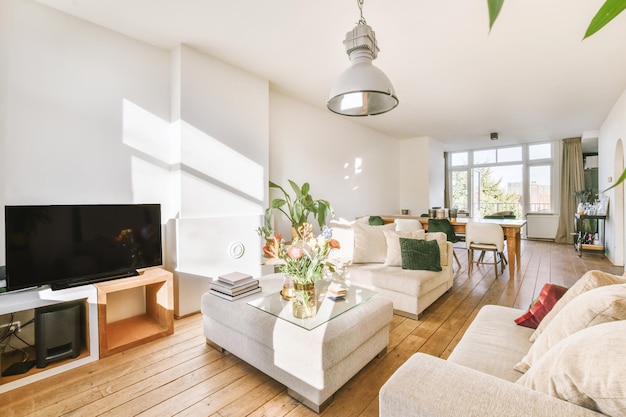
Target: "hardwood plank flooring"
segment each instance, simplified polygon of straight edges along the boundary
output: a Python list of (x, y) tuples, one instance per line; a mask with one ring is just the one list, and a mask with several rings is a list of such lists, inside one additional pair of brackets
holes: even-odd
[[(285, 387), (232, 355), (220, 353), (205, 344), (202, 332), (200, 314), (175, 321), (175, 335), (159, 339), (64, 373), (0, 395), (0, 416), (187, 416), (236, 417), (313, 416), (317, 415), (287, 395)], [(467, 252), (462, 248), (455, 249), (463, 265), (455, 271), (454, 287), (428, 308), (418, 321), (395, 315), (390, 327), (390, 342), (385, 356), (373, 360), (335, 394), (334, 400), (321, 416), (351, 416), (371, 417), (378, 416), (378, 390), (395, 370), (416, 351), (447, 358), (480, 308), (487, 304), (498, 304), (526, 309), (546, 282), (570, 286), (588, 270), (597, 269), (622, 276), (624, 268), (611, 265), (606, 258), (595, 254), (577, 255), (572, 246), (548, 242), (523, 240), (520, 270), (512, 281), (507, 269), (496, 280), (493, 267), (488, 265), (474, 267), (472, 277), (467, 275)]]

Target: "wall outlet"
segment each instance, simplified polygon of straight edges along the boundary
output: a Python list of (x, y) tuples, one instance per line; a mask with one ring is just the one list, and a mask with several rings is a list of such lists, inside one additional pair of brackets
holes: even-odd
[(1, 325), (0, 326), (0, 330), (5, 328), (9, 327), (9, 330), (8, 330), (10, 333), (19, 332), (21, 331), (21, 322), (19, 321), (13, 321), (13, 322)]

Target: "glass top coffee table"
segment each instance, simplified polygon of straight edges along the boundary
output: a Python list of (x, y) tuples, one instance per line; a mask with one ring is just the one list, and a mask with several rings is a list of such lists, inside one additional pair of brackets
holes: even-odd
[(318, 299), (317, 308), (317, 313), (314, 317), (304, 319), (293, 317), (291, 301), (285, 300), (279, 292), (251, 300), (246, 303), (276, 317), (294, 324), (308, 330), (311, 330), (323, 324), (378, 295), (375, 291), (354, 285), (349, 285), (345, 283), (340, 284), (347, 290), (346, 297), (335, 301), (326, 297), (327, 289), (332, 282), (321, 280), (316, 282), (316, 290)]

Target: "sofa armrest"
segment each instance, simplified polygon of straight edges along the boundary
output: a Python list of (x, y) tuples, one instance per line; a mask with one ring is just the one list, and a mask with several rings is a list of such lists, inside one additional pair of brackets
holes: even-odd
[(454, 258), (454, 247), (452, 243), (448, 241), (446, 245), (447, 247), (447, 265), (451, 267), (451, 269), (453, 268)]
[(470, 416), (491, 417), (511, 416), (556, 417), (602, 417), (603, 415), (593, 411), (523, 387), (505, 380), (429, 355), (417, 353), (406, 361), (381, 388), (379, 401), (380, 417), (408, 417), (412, 416), (429, 417), (452, 416), (466, 417)]

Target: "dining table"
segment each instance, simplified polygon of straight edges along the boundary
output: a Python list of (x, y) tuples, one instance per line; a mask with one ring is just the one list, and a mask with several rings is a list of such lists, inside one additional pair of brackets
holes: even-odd
[[(507, 244), (507, 257), (509, 268), (509, 276), (514, 279), (515, 271), (521, 267), (521, 228), (526, 225), (527, 221), (523, 219), (504, 219), (459, 217), (455, 219), (450, 219), (450, 222), (454, 229), (455, 233), (460, 233), (464, 235), (467, 223), (472, 222), (495, 223), (502, 227)], [(426, 231), (428, 228), (428, 217), (419, 217), (418, 219)], [(396, 218), (403, 218), (401, 215)]]

